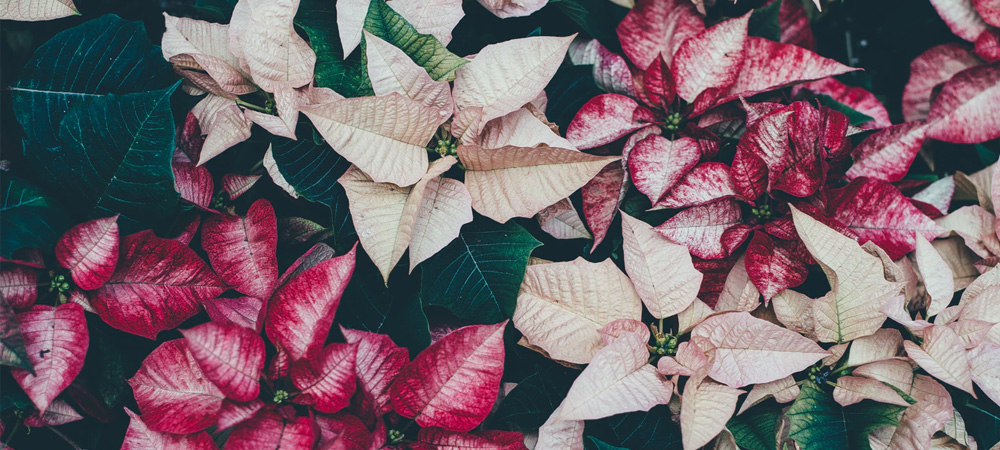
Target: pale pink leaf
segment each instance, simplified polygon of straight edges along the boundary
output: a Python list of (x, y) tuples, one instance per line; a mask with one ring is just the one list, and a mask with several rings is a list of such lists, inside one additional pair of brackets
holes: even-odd
[[(691, 335), (693, 340), (705, 351), (710, 361), (709, 376), (718, 381), (736, 388), (758, 383), (764, 383), (780, 379), (804, 369), (829, 354), (809, 339), (764, 320), (755, 318), (746, 312), (729, 312), (710, 317), (694, 328)], [(768, 364), (759, 364), (765, 360)]]
[(487, 149), (477, 146), (462, 145), (458, 149), (458, 157), (466, 168), (465, 183), (472, 197), (473, 208), (478, 212), (496, 221), (503, 223), (514, 217), (530, 217), (550, 205), (566, 197), (584, 185), (605, 166), (620, 158), (616, 156), (595, 156), (571, 150), (553, 147), (538, 147), (532, 148), (508, 146), (497, 149)]
[(741, 414), (752, 407), (772, 397), (777, 403), (788, 403), (794, 401), (798, 395), (800, 390), (795, 380), (791, 375), (768, 383), (756, 384), (748, 394), (736, 415)]
[(232, 100), (210, 94), (194, 106), (191, 112), (198, 120), (202, 132), (206, 137), (197, 164), (202, 165), (231, 147), (249, 138), (251, 134), (252, 123)]
[(685, 386), (681, 403), (680, 422), (683, 446), (684, 450), (694, 450), (700, 448), (709, 442), (722, 431), (729, 419), (735, 411), (738, 398), (744, 391), (714, 382), (703, 375), (692, 377)]
[(625, 268), (641, 299), (654, 318), (661, 319), (675, 315), (688, 307), (695, 299), (701, 286), (703, 275), (694, 268), (690, 254), (685, 246), (673, 243), (654, 231), (648, 224), (623, 213), (622, 218), (623, 252), (625, 260)]
[[(241, 35), (236, 42), (242, 46), (242, 56), (245, 60), (254, 83), (269, 92), (275, 92), (283, 88), (296, 88), (309, 84), (313, 79), (313, 72), (316, 61), (316, 55), (305, 40), (297, 34), (293, 26), (293, 20), (299, 5), (299, 0), (245, 0), (249, 13), (249, 19), (245, 28), (241, 30)], [(232, 34), (236, 28), (230, 27), (230, 45), (233, 45)]]
[[(920, 201), (932, 206), (939, 211), (942, 215), (948, 214), (955, 191), (955, 180), (953, 176), (946, 176), (935, 181), (925, 188), (912, 196), (912, 200)], [(1000, 248), (1000, 243), (997, 247)]]
[(851, 343), (850, 350), (847, 361), (847, 366), (860, 366), (872, 362), (884, 360), (895, 357), (899, 351), (903, 341), (900, 331), (895, 329), (887, 328), (878, 330), (874, 334), (858, 338)]
[(478, 0), (481, 5), (498, 17), (502, 18), (519, 17), (528, 16), (546, 5), (547, 0)]
[(537, 214), (537, 218), (540, 228), (547, 233), (557, 239), (590, 239), (591, 235), (571, 201), (567, 198), (560, 201), (544, 209)]
[(343, 57), (345, 60), (361, 42), (364, 23), (370, 6), (371, 0), (344, 0), (336, 3), (336, 10), (337, 28), (343, 52)]
[(647, 363), (648, 353), (645, 342), (636, 334), (627, 334), (620, 337), (606, 347), (597, 352), (586, 368), (576, 379), (559, 408), (561, 412), (557, 419), (566, 421), (583, 420), (592, 420), (632, 411), (647, 411), (654, 406), (668, 403), (672, 393), (672, 385), (661, 377), (653, 366)]
[(971, 375), (977, 386), (995, 403), (1000, 402), (1000, 345), (990, 342), (985, 342), (967, 352), (971, 368)]
[(257, 181), (262, 177), (259, 175), (225, 174), (222, 178), (222, 182), (223, 188), (228, 195), (230, 200), (234, 200), (241, 196), (254, 186)]
[(752, 311), (760, 305), (760, 293), (750, 278), (746, 268), (744, 257), (740, 257), (725, 279), (725, 283), (714, 309), (719, 312), (728, 311)]
[(542, 348), (553, 359), (581, 364), (588, 362), (604, 344), (598, 330), (605, 325), (619, 319), (641, 320), (642, 303), (631, 282), (609, 259), (595, 264), (579, 258), (575, 261), (532, 265), (527, 267), (512, 320), (515, 326), (532, 345)]
[[(455, 108), (450, 86), (446, 81), (435, 81), (425, 69), (417, 64), (402, 50), (376, 36), (365, 31), (367, 69), (374, 93), (378, 96), (385, 96), (395, 92), (406, 96), (426, 106), (436, 108), (450, 115)], [(419, 1), (397, 1), (389, 2), (389, 6), (400, 5), (414, 5), (408, 8), (418, 7)], [(424, 8), (430, 6), (428, 1)]]
[(628, 166), (632, 181), (636, 188), (650, 199), (651, 203), (655, 204), (679, 181), (697, 164), (702, 155), (696, 140), (686, 137), (671, 141), (664, 137), (653, 134), (636, 143), (629, 155)]
[(305, 107), (301, 110), (312, 122), (318, 131), (335, 151), (356, 165), (376, 182), (389, 182), (402, 186), (408, 186), (417, 182), (428, 168), (426, 145), (442, 122), (447, 119), (448, 113), (423, 104), (397, 93), (381, 97), (348, 98), (321, 105)]
[(505, 146), (532, 147), (542, 145), (576, 150), (575, 146), (566, 139), (558, 135), (547, 123), (543, 121), (544, 117), (536, 116), (531, 109), (525, 107), (488, 122), (478, 136), (464, 136), (471, 138), (466, 144), (473, 143), (485, 148), (500, 148)]
[(536, 36), (510, 40), (484, 47), (472, 61), (457, 70), (453, 93), (457, 109), (482, 108), (479, 120), (485, 122), (517, 110), (537, 97), (558, 69), (574, 36), (563, 37), (547, 36)]
[(0, 8), (0, 19), (6, 20), (23, 21), (46, 21), (76, 15), (80, 15), (72, 0), (13, 0), (3, 4)]
[(921, 234), (915, 233), (916, 240), (915, 259), (927, 293), (931, 300), (930, 304), (927, 308), (928, 317), (936, 315), (950, 304), (955, 290), (953, 275), (949, 267), (942, 257), (926, 239)]
[(873, 400), (882, 403), (892, 404), (902, 406), (909, 406), (909, 403), (905, 400), (893, 389), (880, 381), (866, 378), (851, 376), (841, 376), (836, 381), (836, 386), (833, 392), (833, 397), (841, 406), (847, 406), (861, 402), (863, 400)]
[(906, 340), (903, 344), (907, 354), (931, 375), (942, 381), (972, 394), (973, 392), (969, 360), (966, 356), (962, 342), (954, 331), (947, 326), (937, 325), (924, 329), (924, 340), (922, 345), (918, 346), (912, 342)]

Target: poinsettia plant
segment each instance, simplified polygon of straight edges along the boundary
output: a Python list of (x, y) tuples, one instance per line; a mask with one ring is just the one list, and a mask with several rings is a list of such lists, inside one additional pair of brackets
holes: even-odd
[(0, 210), (0, 448), (559, 450), (992, 448), (1000, 443), (1000, 317), (997, 313), (1000, 185), (999, 6), (994, 0), (857, 3), (809, 0), (205, 0), (149, 5), (77, 0), (10, 0), (1, 6), (4, 89)]

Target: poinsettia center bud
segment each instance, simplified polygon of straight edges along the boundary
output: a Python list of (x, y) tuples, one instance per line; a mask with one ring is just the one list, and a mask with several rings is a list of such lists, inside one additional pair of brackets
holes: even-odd
[(210, 205), (211, 209), (219, 210), (224, 208), (228, 199), (228, 193), (224, 190), (218, 190), (213, 196)]
[(50, 293), (51, 292), (55, 291), (61, 294), (67, 292), (71, 289), (71, 285), (69, 281), (65, 275), (59, 275), (52, 277), (49, 289)]
[(751, 208), (751, 212), (757, 219), (765, 220), (769, 219), (773, 217), (774, 211), (769, 204), (763, 204), (756, 207)]
[(831, 370), (828, 368), (820, 366), (813, 366), (809, 371), (809, 380), (817, 384), (822, 384), (827, 382), (831, 374)]
[(670, 131), (675, 131), (679, 130), (682, 122), (682, 116), (676, 112), (669, 115), (665, 120), (665, 128)]
[(394, 445), (398, 444), (402, 442), (405, 436), (403, 431), (392, 429), (390, 429), (387, 434), (389, 444)]
[(437, 153), (441, 156), (457, 156), (458, 141), (443, 127), (441, 127), (436, 134), (431, 146), (427, 150)]
[(288, 392), (280, 389), (275, 391), (273, 399), (273, 403), (278, 404), (282, 403), (287, 400), (288, 400), (290, 396)]
[[(664, 333), (658, 328), (656, 324), (650, 324), (651, 334), (652, 334), (653, 344), (648, 346), (649, 351), (656, 356), (671, 356), (676, 354), (678, 342), (678, 338), (670, 333)], [(662, 322), (660, 326), (662, 327)]]

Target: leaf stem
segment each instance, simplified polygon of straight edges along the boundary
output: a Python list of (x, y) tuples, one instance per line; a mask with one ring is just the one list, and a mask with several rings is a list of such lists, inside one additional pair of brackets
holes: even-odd
[(19, 429), (22, 424), (23, 419), (18, 419), (7, 438), (3, 443), (1, 449), (7, 449), (14, 436)]
[(249, 109), (268, 114), (272, 112), (265, 108), (242, 100), (238, 98), (235, 101), (237, 105), (241, 106), (245, 108)]

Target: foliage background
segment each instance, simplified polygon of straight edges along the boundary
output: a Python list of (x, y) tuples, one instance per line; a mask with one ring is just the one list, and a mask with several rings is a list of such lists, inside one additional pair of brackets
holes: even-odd
[[(870, 89), (885, 105), (894, 123), (902, 122), (901, 95), (909, 75), (909, 62), (923, 51), (939, 43), (958, 42), (927, 0), (845, 0), (832, 3), (811, 24), (822, 55), (865, 70), (844, 81)], [(158, 344), (114, 329), (93, 315), (88, 315), (92, 346), (80, 378), (97, 392), (111, 419), (105, 423), (90, 417), (58, 428), (74, 441), (87, 449), (117, 448), (127, 426), (121, 407), (136, 409), (126, 378), (134, 374), (143, 358)], [(162, 12), (205, 20), (219, 20), (210, 9), (227, 7), (227, 0), (75, 0), (83, 15), (46, 22), (0, 22), (0, 86), (11, 85), (36, 48), (57, 33), (109, 12), (144, 23), (150, 42), (159, 43), (164, 29)], [(459, 55), (475, 53), (485, 45), (532, 34), (565, 35), (577, 32), (598, 37), (611, 36), (602, 43), (614, 47), (614, 28), (627, 11), (604, 0), (553, 0), (542, 10), (526, 18), (498, 19), (473, 0), (464, 2), (465, 17), (456, 28), (449, 49)], [(609, 440), (642, 448), (642, 444), (680, 444), (680, 433), (663, 405), (649, 413), (632, 413), (614, 417), (593, 428), (597, 434), (610, 435)], [(540, 396), (522, 400), (559, 403), (574, 373), (518, 346), (509, 344), (505, 381), (536, 382)], [(938, 143), (932, 165), (917, 157), (909, 176), (976, 171), (996, 160), (997, 142), (976, 146)], [(549, 118), (564, 128), (577, 109), (598, 91), (586, 71), (560, 71), (550, 85)], [(44, 186), (28, 169), (21, 150), (22, 131), (13, 114), (9, 91), (4, 89), (0, 98), (0, 157), (3, 161), (2, 177), (13, 173)], [(261, 183), (237, 202), (237, 210), (245, 210), (256, 198), (270, 198), (278, 217), (301, 216), (327, 226), (332, 221), (326, 207), (303, 200), (292, 200), (270, 183)], [(596, 261), (608, 257), (607, 246), (591, 255), (579, 241), (558, 242), (539, 231), (534, 221), (519, 221), (545, 244), (535, 256), (564, 260), (580, 256)], [(212, 161), (209, 166), (247, 171), (260, 158), (268, 140), (257, 135)], [(37, 429), (28, 434), (20, 431), (11, 444), (14, 448), (67, 449), (67, 442), (45, 429)], [(986, 447), (1000, 439), (1000, 431), (988, 424), (1000, 424), (1000, 408), (965, 416), (970, 425), (981, 424), (977, 437)], [(399, 323), (394, 338), (408, 342), (413, 352), (426, 345), (426, 337), (407, 323)], [(515, 414), (502, 408), (492, 419), (497, 427), (510, 420), (540, 425), (548, 415)], [(741, 0), (736, 4), (714, 10), (732, 18), (763, 4), (764, 0)], [(278, 258), (284, 267), (306, 248), (279, 247)], [(2, 389), (3, 410), (24, 400), (11, 394), (18, 389)], [(180, 123), (192, 104), (174, 104), (175, 120)], [(426, 312), (433, 320), (453, 321), (447, 314), (432, 307)], [(3, 372), (0, 387), (15, 386), (8, 370)], [(420, 289), (398, 284), (390, 286), (396, 294)], [(161, 333), (160, 341), (181, 337), (176, 330)], [(621, 429), (638, 432), (624, 443)], [(190, 96), (176, 95), (174, 103), (192, 101)], [(159, 231), (166, 231), (178, 224), (164, 223)], [(205, 321), (204, 314), (190, 320), (192, 324)], [(555, 97), (551, 91), (560, 90), (565, 94)], [(587, 25), (584, 29), (571, 16)]]

